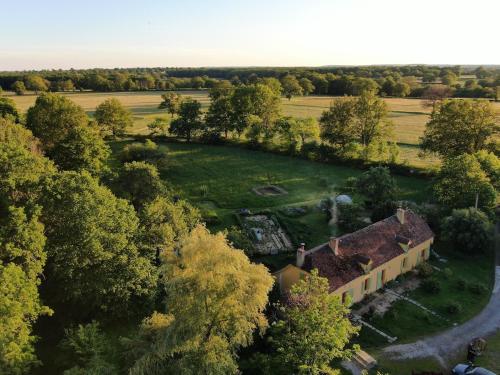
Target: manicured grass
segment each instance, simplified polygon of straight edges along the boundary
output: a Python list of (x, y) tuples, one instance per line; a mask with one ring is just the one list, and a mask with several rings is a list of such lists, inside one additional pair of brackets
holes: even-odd
[[(447, 264), (432, 260), (430, 263), (442, 269), (448, 268), (453, 273), (448, 277), (442, 272), (435, 271), (431, 277), (438, 279), (442, 290), (436, 294), (431, 294), (418, 287), (407, 295), (448, 320), (444, 320), (429, 314), (411, 303), (401, 300), (396, 302), (391, 308), (390, 312), (382, 317), (374, 316), (370, 323), (392, 336), (398, 337), (397, 343), (412, 342), (424, 336), (452, 327), (455, 323), (460, 324), (470, 319), (479, 313), (489, 301), (494, 279), (493, 254), (488, 254), (470, 257), (453, 251), (443, 244), (438, 243), (434, 247), (439, 254), (449, 259)], [(364, 347), (375, 347), (387, 344), (382, 341), (373, 338), (374, 333), (364, 328), (359, 340)], [(454, 302), (458, 303), (462, 310), (456, 314), (449, 314), (446, 308), (448, 304)], [(479, 295), (470, 290), (470, 285), (479, 284), (485, 287), (485, 292)], [(459, 279), (465, 281), (466, 285), (465, 289), (458, 286)]]

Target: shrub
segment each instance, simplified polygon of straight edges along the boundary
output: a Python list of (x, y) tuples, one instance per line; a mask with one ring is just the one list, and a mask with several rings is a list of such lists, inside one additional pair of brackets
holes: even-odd
[(218, 214), (213, 210), (211, 210), (205, 209), (207, 210), (202, 210), (201, 215), (204, 222), (208, 224), (218, 224), (221, 222), (219, 216), (218, 218)]
[(255, 249), (252, 242), (248, 236), (245, 231), (235, 226), (231, 226), (227, 232), (226, 238), (227, 236), (228, 241), (232, 243), (233, 247), (243, 250), (248, 256), (254, 255)]
[(436, 279), (426, 279), (422, 284), (422, 286), (423, 290), (430, 294), (438, 294), (441, 290), (441, 283)]
[(135, 161), (146, 161), (154, 164), (159, 163), (165, 161), (166, 156), (165, 152), (161, 151), (156, 144), (150, 140), (147, 140), (143, 143), (135, 142), (124, 147), (124, 148), (120, 156), (120, 159), (123, 163)]
[(461, 278), (457, 280), (457, 284), (456, 285), (458, 290), (465, 290), (467, 287), (467, 282), (463, 279)]
[(337, 204), (338, 214), (338, 224), (341, 229), (347, 232), (353, 232), (363, 228), (368, 225), (361, 218), (363, 211), (363, 207), (357, 204)]
[(461, 252), (468, 254), (479, 254), (484, 252), (491, 248), (492, 240), (492, 235), (491, 224), (487, 216), (482, 212), (472, 208), (452, 211), (452, 215), (446, 218), (442, 225), (442, 230), (443, 238), (449, 241), (453, 248)]
[(469, 285), (469, 291), (474, 294), (479, 295), (483, 295), (487, 293), (487, 288), (482, 284), (476, 283), (472, 283), (474, 284)]
[(448, 279), (452, 277), (453, 275), (453, 271), (449, 268), (445, 268), (443, 271), (443, 275)]
[(420, 277), (425, 279), (431, 277), (434, 271), (433, 267), (429, 264), (428, 263), (424, 263), (420, 265), (418, 269), (418, 274)]
[(461, 312), (462, 311), (462, 307), (458, 302), (452, 301), (453, 302), (449, 302), (445, 307), (446, 312), (451, 315), (455, 315)]

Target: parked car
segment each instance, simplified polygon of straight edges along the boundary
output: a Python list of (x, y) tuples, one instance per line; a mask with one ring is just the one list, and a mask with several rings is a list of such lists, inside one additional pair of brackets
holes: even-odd
[(484, 368), (480, 367), (476, 367), (472, 365), (461, 364), (458, 364), (453, 368), (452, 373), (454, 375), (498, 375)]

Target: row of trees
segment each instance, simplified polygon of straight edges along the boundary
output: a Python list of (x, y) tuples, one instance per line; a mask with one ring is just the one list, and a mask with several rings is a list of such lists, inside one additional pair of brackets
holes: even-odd
[(23, 94), (28, 89), (36, 92), (45, 91), (69, 91), (78, 90), (111, 91), (163, 90), (212, 88), (219, 81), (230, 81), (234, 86), (254, 84), (263, 79), (270, 78), (278, 79), (282, 86), (283, 95), (287, 97), (311, 93), (323, 95), (357, 95), (362, 91), (368, 89), (377, 91), (380, 95), (402, 97), (408, 96), (421, 97), (428, 85), (439, 83), (450, 87), (452, 95), (459, 97), (474, 97), (497, 98), (500, 84), (500, 71), (493, 69), (479, 68), (469, 73), (475, 73), (477, 78), (468, 80), (465, 85), (459, 84), (459, 77), (463, 70), (459, 67), (410, 66), (412, 67), (387, 67), (299, 68), (290, 68), (234, 69), (230, 68), (210, 69), (167, 69), (155, 68), (134, 69), (47, 71), (28, 73), (0, 73), (0, 87), (9, 88), (19, 94)]
[[(11, 110), (2, 112), (0, 120), (0, 310), (0, 366), (5, 374), (29, 373), (39, 363), (34, 351), (35, 335), (32, 327), (40, 315), (54, 313), (60, 326), (68, 328), (59, 348), (68, 352), (67, 373), (123, 373), (144, 374), (167, 373), (184, 374), (201, 373), (210, 374), (235, 373), (238, 368), (237, 356), (240, 348), (250, 345), (257, 333), (263, 334), (268, 326), (266, 311), (273, 280), (265, 266), (252, 264), (243, 252), (232, 247), (223, 234), (212, 235), (201, 225), (199, 212), (184, 201), (177, 198), (159, 176), (166, 155), (151, 141), (141, 144), (129, 144), (119, 156), (120, 166), (114, 170), (108, 168), (110, 151), (103, 137), (112, 132), (114, 124), (119, 123), (110, 103), (104, 103), (96, 124), (87, 118), (82, 108), (63, 96), (45, 94), (38, 97), (24, 119), (13, 116)], [(276, 344), (268, 357), (276, 364), (269, 373), (289, 373), (305, 370), (313, 374), (328, 370), (331, 359), (349, 356), (353, 352), (345, 346), (356, 331), (347, 318), (348, 311), (338, 298), (328, 295), (328, 282), (314, 274), (294, 288), (289, 304), (281, 307), (278, 322), (272, 334)], [(119, 364), (108, 356), (110, 342), (100, 328), (108, 323), (145, 317), (136, 335), (129, 335), (115, 351), (121, 352)], [(297, 350), (304, 334), (315, 338), (318, 349)], [(317, 318), (317, 324), (311, 326), (303, 317)]]

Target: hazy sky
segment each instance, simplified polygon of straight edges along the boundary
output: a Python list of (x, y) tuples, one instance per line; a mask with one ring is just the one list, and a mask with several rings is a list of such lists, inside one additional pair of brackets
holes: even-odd
[(0, 34), (0, 70), (64, 68), (158, 66), (309, 66), (347, 64), (403, 64), (412, 63), (447, 64), (500, 64), (500, 0), (303, 0), (204, 0), (84, 0), (1, 0), (2, 30)]

